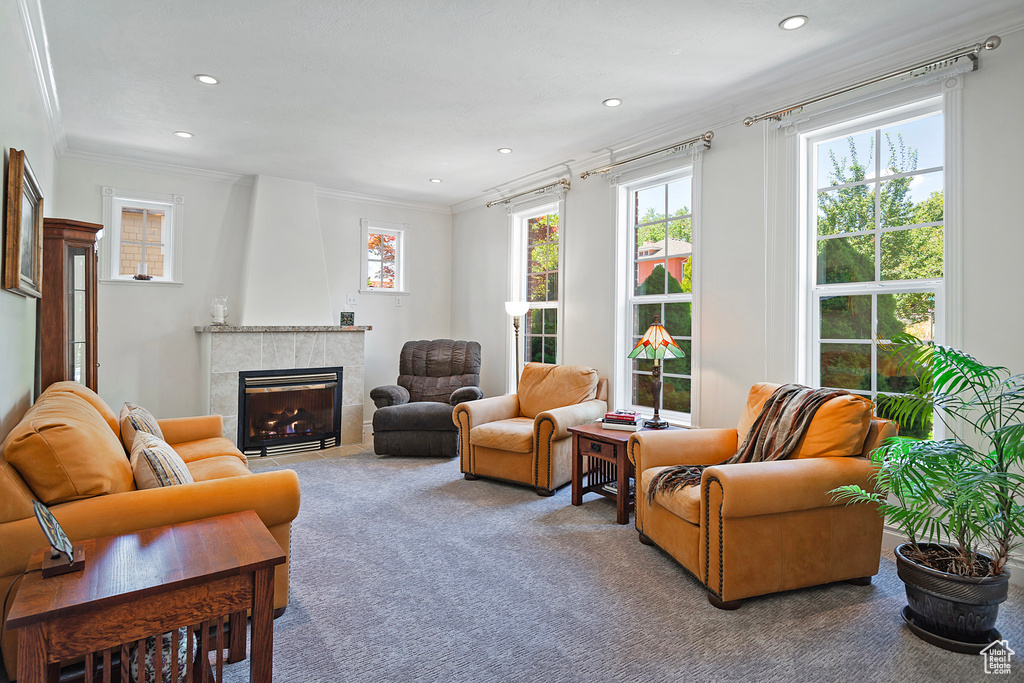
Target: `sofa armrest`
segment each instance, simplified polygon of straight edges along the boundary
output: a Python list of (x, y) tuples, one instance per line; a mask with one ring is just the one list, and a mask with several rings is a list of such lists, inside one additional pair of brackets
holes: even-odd
[(453, 391), (448, 402), (453, 406), (468, 401), (478, 400), (483, 398), (483, 392), (479, 387), (473, 386), (464, 386)]
[[(292, 521), (298, 514), (300, 501), (299, 480), (293, 470), (280, 470), (211, 480), (189, 484), (103, 495), (56, 505), (50, 508), (72, 541), (127, 533), (139, 530), (247, 510), (255, 510), (267, 528)], [(0, 525), (0, 576), (20, 573), (24, 569), (32, 552), (48, 544), (34, 516)]]
[(207, 416), (161, 419), (157, 420), (166, 442), (172, 445), (209, 438), (223, 437), (223, 421), (221, 415), (209, 415)]
[(721, 488), (722, 518), (747, 517), (847, 505), (844, 501), (836, 501), (831, 491), (839, 486), (856, 484), (867, 490), (873, 490), (872, 475), (877, 467), (864, 457), (826, 457), (738, 464), (709, 467), (703, 472), (701, 485), (702, 495), (709, 485), (714, 486), (716, 481)]
[(410, 399), (410, 395), (407, 389), (399, 385), (386, 385), (373, 388), (370, 392), (370, 396), (377, 408), (380, 408), (408, 403)]
[(535, 433), (540, 433), (540, 423), (548, 419), (553, 425), (553, 433), (551, 438), (555, 440), (565, 438), (569, 436), (568, 428), (589, 424), (602, 417), (607, 411), (607, 402), (602, 400), (594, 399), (568, 406), (564, 406), (539, 413), (534, 420), (535, 426)]
[(678, 465), (715, 465), (724, 461), (736, 453), (738, 445), (737, 429), (692, 429), (690, 430), (650, 431), (637, 432), (631, 435), (627, 448), (627, 455), (633, 463), (638, 474), (649, 468)]
[(487, 423), (505, 419), (511, 419), (519, 416), (519, 403), (517, 394), (509, 394), (504, 396), (492, 397), (458, 404), (453, 411), (453, 420), (456, 426), (462, 427), (460, 416), (465, 415), (467, 419), (467, 425), (469, 429)]

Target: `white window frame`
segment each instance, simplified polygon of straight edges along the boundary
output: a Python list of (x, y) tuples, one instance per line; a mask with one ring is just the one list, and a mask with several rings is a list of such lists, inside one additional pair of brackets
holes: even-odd
[[(104, 229), (100, 247), (100, 283), (111, 284), (163, 285), (180, 286), (183, 282), (183, 253), (184, 249), (183, 220), (184, 198), (180, 195), (121, 190), (111, 187), (102, 187)], [(120, 275), (121, 229), (121, 213), (123, 207), (133, 207), (164, 210), (163, 242), (164, 250), (164, 274), (145, 281), (135, 280), (133, 275)]]
[[(363, 218), (360, 222), (362, 238), (361, 249), (361, 266), (360, 293), (369, 294), (379, 294), (408, 295), (408, 291), (405, 268), (406, 254), (406, 233), (409, 228), (409, 224), (392, 223)], [(368, 242), (370, 234), (382, 234), (396, 237), (395, 248), (395, 288), (368, 286), (369, 261)]]
[[(955, 316), (959, 300), (960, 256), (960, 174), (958, 166), (960, 144), (959, 125), (959, 87), (952, 92), (927, 96), (904, 96), (900, 104), (887, 97), (871, 111), (869, 103), (855, 103), (845, 114), (842, 109), (833, 113), (817, 127), (799, 134), (800, 238), (799, 242), (800, 282), (800, 343), (797, 363), (799, 382), (820, 387), (820, 302), (822, 297), (852, 295), (881, 295), (914, 292), (935, 293), (935, 321), (934, 338), (937, 343), (951, 343), (951, 315)], [(816, 143), (929, 115), (942, 112), (944, 129), (943, 139), (944, 247), (942, 278), (901, 281), (882, 281), (877, 270), (880, 235), (892, 229), (876, 229), (876, 279), (872, 282), (817, 284), (817, 160), (814, 147)], [(877, 297), (872, 297), (872, 332), (870, 340), (829, 340), (834, 343), (877, 345)], [(877, 395), (877, 353), (872, 353), (870, 390), (856, 393), (868, 393), (873, 401)], [(875, 148), (876, 169), (881, 166), (884, 150)], [(941, 429), (941, 423), (935, 422), (936, 436)], [(876, 177), (875, 182), (881, 182), (889, 176)], [(880, 217), (876, 206), (876, 225)]]
[[(564, 328), (565, 236), (565, 203), (564, 193), (556, 197), (546, 196), (542, 199), (522, 202), (509, 207), (509, 279), (508, 300), (526, 302), (529, 310), (551, 309), (557, 311), (556, 350), (556, 363), (562, 363), (564, 348)], [(559, 214), (558, 292), (556, 301), (527, 302), (527, 280), (528, 245), (527, 230), (528, 220), (553, 213)], [(529, 311), (521, 319), (519, 334), (520, 353), (519, 358), (520, 367), (516, 369), (516, 342), (514, 329), (510, 324), (507, 345), (507, 387), (513, 391), (521, 369), (528, 360), (526, 343)]]
[[(633, 306), (639, 303), (663, 303), (686, 302), (691, 304), (690, 364), (691, 404), (689, 413), (660, 408), (660, 417), (675, 425), (696, 426), (700, 424), (700, 393), (701, 377), (700, 354), (701, 326), (700, 322), (701, 240), (701, 152), (695, 150), (684, 163), (677, 160), (659, 163), (622, 174), (612, 179), (616, 186), (616, 304), (614, 378), (614, 408), (637, 410), (646, 415), (653, 415), (653, 409), (632, 403), (632, 360), (626, 357), (634, 346), (632, 330), (634, 325)], [(687, 177), (691, 179), (692, 286), (689, 294), (635, 296), (633, 283), (634, 247), (635, 233), (630, 198), (633, 193), (646, 188), (676, 181)]]

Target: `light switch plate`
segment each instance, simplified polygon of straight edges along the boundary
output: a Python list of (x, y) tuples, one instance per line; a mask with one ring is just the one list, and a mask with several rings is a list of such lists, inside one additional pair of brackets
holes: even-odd
[(348, 294), (347, 297), (347, 304), (350, 305), (355, 305), (357, 304), (356, 295), (354, 294)]

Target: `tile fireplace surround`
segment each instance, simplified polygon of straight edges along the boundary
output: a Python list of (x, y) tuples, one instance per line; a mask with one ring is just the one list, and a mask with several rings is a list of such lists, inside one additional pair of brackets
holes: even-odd
[(237, 436), (238, 402), (238, 371), (343, 366), (341, 444), (348, 445), (362, 443), (363, 433), (364, 367), (364, 333), (373, 329), (369, 326), (210, 326), (195, 326), (195, 330), (200, 336), (202, 374), (207, 378), (206, 413), (223, 415), (225, 437), (235, 441)]

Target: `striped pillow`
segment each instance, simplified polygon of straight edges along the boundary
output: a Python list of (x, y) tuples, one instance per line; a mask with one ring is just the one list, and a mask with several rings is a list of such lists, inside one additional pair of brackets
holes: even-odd
[(126, 449), (130, 452), (134, 447), (136, 432), (145, 432), (156, 436), (161, 439), (165, 438), (155, 417), (145, 408), (129, 402), (125, 402), (120, 414), (119, 419), (121, 438)]
[(146, 489), (192, 483), (195, 481), (181, 457), (163, 440), (145, 432), (138, 431), (134, 441), (130, 460), (137, 489)]

